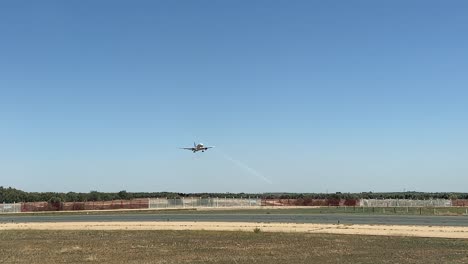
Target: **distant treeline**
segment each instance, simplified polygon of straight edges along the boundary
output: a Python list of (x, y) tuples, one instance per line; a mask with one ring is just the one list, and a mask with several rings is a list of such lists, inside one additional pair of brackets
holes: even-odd
[(191, 196), (204, 198), (215, 197), (240, 198), (246, 198), (250, 197), (254, 198), (275, 199), (296, 199), (300, 198), (317, 199), (410, 199), (417, 200), (440, 199), (468, 199), (468, 193), (436, 193), (414, 192), (400, 192), (378, 193), (369, 192), (357, 193), (343, 193), (339, 192), (335, 193), (264, 193), (260, 194), (256, 193), (186, 193), (160, 192), (132, 192), (122, 191), (113, 193), (93, 191), (86, 193), (82, 193), (70, 192), (66, 193), (46, 192), (27, 192), (15, 189), (10, 187), (6, 188), (0, 186), (0, 203), (27, 202), (53, 201), (56, 202), (73, 202), (96, 201), (124, 200), (142, 198), (167, 198), (174, 199)]

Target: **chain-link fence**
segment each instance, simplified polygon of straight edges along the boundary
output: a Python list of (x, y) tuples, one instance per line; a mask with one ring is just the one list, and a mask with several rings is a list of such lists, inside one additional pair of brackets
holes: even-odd
[(207, 207), (211, 208), (234, 207), (256, 207), (261, 206), (261, 199), (253, 198), (207, 198), (189, 197), (187, 198), (173, 199), (155, 198), (149, 199), (149, 209), (168, 208), (198, 208)]
[(10, 204), (2, 203), (4, 204), (0, 204), (0, 213), (17, 213), (21, 212), (21, 204), (19, 203)]
[(403, 199), (361, 199), (359, 205), (365, 207), (448, 207), (452, 206), (452, 200), (444, 199), (417, 200)]
[(318, 206), (359, 206), (359, 200), (355, 199), (321, 199), (301, 198), (296, 199), (262, 199), (261, 201), (263, 206)]
[[(350, 199), (290, 199), (271, 199), (249, 198), (211, 198), (189, 197), (175, 199), (157, 198), (125, 200), (76, 202), (60, 202), (56, 203), (44, 202), (33, 202), (6, 204), (7, 203), (0, 204), (0, 213), (32, 212), (43, 211), (93, 210), (128, 209), (133, 209), (196, 208), (251, 208), (265, 206), (292, 206), (343, 207), (346, 212), (347, 207), (356, 207), (370, 208), (374, 211), (378, 208), (397, 208), (392, 210), (396, 211), (400, 210), (398, 208), (431, 208), (452, 207), (464, 207), (468, 206), (468, 200), (456, 200), (440, 199), (420, 200), (398, 199), (362, 199), (358, 200)], [(409, 211), (409, 209), (404, 210)]]

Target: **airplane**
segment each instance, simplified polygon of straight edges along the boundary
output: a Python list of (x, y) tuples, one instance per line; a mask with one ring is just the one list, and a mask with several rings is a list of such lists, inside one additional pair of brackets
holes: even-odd
[(214, 146), (210, 146), (208, 147), (203, 145), (203, 143), (198, 143), (197, 145), (194, 141), (194, 145), (193, 147), (185, 148), (180, 148), (182, 149), (194, 151), (192, 152), (194, 153), (198, 151), (200, 151), (205, 152), (203, 151), (207, 150), (211, 148), (214, 148)]

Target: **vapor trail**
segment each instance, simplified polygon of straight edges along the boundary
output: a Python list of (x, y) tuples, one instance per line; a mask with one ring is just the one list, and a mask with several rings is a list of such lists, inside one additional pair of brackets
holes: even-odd
[(253, 175), (263, 180), (269, 184), (273, 184), (271, 180), (270, 180), (266, 177), (254, 169), (250, 167), (244, 163), (231, 157), (226, 154), (223, 154), (224, 157), (228, 160), (235, 164), (237, 166), (243, 169)]

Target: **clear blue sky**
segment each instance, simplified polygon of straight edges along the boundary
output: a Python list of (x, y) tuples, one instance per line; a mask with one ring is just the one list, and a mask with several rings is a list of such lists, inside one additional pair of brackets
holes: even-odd
[[(415, 191), (467, 191), (468, 179), (468, 3), (463, 1), (171, 1), (1, 1), (0, 6), (0, 184), (30, 191), (91, 191), (263, 192), (272, 191), (305, 192)], [(177, 148), (192, 145), (194, 140), (218, 147), (205, 153), (194, 154)]]

